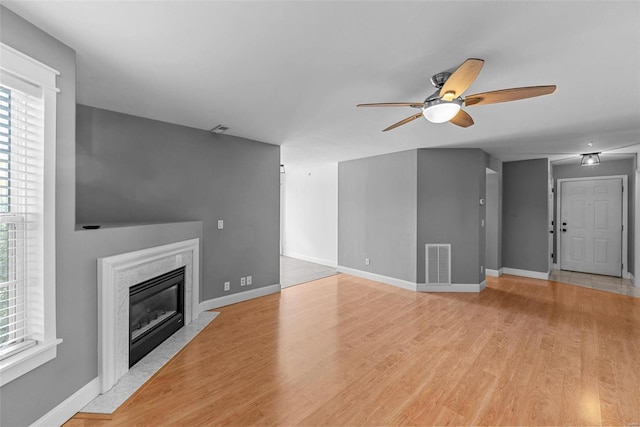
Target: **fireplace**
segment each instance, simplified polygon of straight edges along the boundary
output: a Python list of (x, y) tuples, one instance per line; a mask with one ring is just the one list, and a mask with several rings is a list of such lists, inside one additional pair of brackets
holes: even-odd
[(98, 299), (98, 374), (100, 381), (100, 393), (103, 394), (110, 390), (129, 370), (130, 364), (129, 359), (131, 335), (130, 318), (130, 288), (180, 268), (184, 266), (183, 307), (183, 324), (187, 325), (197, 318), (200, 313), (199, 304), (199, 239), (191, 239), (98, 259), (98, 284), (99, 288)]
[(181, 267), (133, 286), (129, 288), (129, 367), (133, 366), (146, 355), (184, 325), (184, 296), (185, 268)]

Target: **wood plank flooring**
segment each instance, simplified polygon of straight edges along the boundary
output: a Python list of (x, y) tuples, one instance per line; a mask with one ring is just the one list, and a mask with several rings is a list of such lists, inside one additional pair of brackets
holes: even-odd
[(509, 276), (488, 279), (488, 287), (479, 294), (421, 294), (342, 274), (282, 290), (276, 294), (222, 308), (220, 316), (114, 414), (112, 420), (71, 419), (66, 426), (180, 425), (185, 426), (230, 425), (598, 425), (637, 426), (640, 422), (640, 299), (560, 283)]

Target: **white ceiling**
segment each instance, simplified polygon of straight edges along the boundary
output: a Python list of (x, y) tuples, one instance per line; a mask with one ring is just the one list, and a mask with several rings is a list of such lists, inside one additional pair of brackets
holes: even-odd
[[(221, 123), (231, 129), (226, 133), (282, 146), (283, 163), (300, 163), (338, 161), (422, 147), (478, 147), (505, 161), (553, 155), (554, 159), (588, 151), (599, 151), (640, 143), (640, 2), (588, 1), (545, 2), (499, 1), (335, 1), (253, 1), (52, 1), (2, 1), (3, 4), (77, 51), (78, 103), (208, 130)], [(555, 84), (559, 87), (553, 95), (508, 103), (467, 107), (476, 124), (465, 129), (449, 124), (432, 124), (421, 118), (384, 134), (380, 130), (416, 112), (410, 108), (355, 108), (358, 102), (421, 101), (434, 90), (427, 79), (433, 74), (456, 67), (469, 57), (485, 59), (484, 69), (466, 94), (520, 86)]]

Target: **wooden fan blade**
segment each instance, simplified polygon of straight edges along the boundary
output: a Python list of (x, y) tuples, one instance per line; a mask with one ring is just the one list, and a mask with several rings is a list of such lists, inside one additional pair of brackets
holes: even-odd
[(465, 128), (470, 126), (474, 124), (474, 122), (470, 115), (464, 111), (463, 110), (459, 110), (459, 111), (450, 121), (450, 123), (452, 123), (458, 126)]
[(515, 88), (493, 91), (466, 96), (465, 101), (465, 106), (482, 105), (511, 101), (523, 99), (545, 95), (553, 93), (556, 89), (556, 85), (549, 85), (545, 86), (536, 86)]
[(396, 102), (394, 103), (374, 103), (358, 104), (357, 107), (405, 107), (422, 108), (425, 102)]
[(402, 120), (390, 126), (383, 130), (383, 132), (385, 132), (393, 129), (410, 122), (422, 116), (422, 112), (420, 112)]
[(449, 77), (441, 89), (440, 93), (440, 97), (446, 101), (450, 101), (462, 95), (473, 82), (476, 78), (482, 68), (485, 61), (481, 59), (469, 58)]

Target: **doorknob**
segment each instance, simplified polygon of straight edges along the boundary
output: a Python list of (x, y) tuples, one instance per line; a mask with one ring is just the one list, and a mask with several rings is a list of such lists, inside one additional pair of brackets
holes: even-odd
[(564, 228), (563, 227), (562, 232), (567, 232), (567, 230), (568, 229)]
[(562, 225), (565, 226), (568, 224), (565, 222), (563, 222)]

